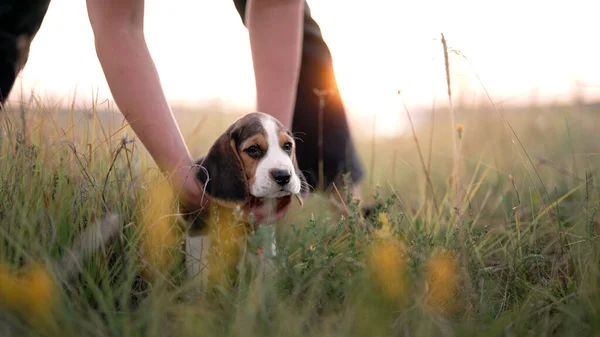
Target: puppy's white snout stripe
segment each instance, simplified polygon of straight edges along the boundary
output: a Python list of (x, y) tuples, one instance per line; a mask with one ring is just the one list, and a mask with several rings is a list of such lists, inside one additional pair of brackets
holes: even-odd
[(298, 193), (301, 187), (299, 178), (294, 169), (294, 165), (290, 156), (282, 147), (280, 143), (280, 131), (276, 121), (271, 117), (265, 117), (261, 122), (266, 135), (268, 146), (267, 152), (257, 167), (255, 175), (255, 182), (251, 188), (253, 195), (260, 197), (269, 196), (274, 197), (281, 196), (282, 190), (294, 194)]

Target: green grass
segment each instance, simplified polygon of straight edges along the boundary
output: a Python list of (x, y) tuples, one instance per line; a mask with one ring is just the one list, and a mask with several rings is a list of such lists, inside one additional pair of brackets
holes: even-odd
[[(0, 260), (9, 276), (0, 277), (0, 296), (25, 287), (26, 291), (10, 300), (0, 299), (0, 336), (378, 336), (588, 336), (600, 334), (599, 188), (598, 183), (600, 107), (558, 106), (501, 110), (505, 123), (491, 110), (457, 108), (457, 121), (464, 125), (460, 140), (460, 195), (467, 197), (457, 204), (452, 177), (451, 127), (445, 110), (436, 112), (432, 139), (430, 122), (418, 126), (417, 135), (425, 165), (421, 162), (412, 134), (357, 143), (367, 169), (374, 163), (365, 180), (365, 201), (382, 201), (390, 227), (374, 219), (375, 231), (368, 231), (359, 219), (356, 200), (346, 194), (349, 216), (341, 217), (328, 206), (324, 195), (313, 195), (303, 208), (294, 207), (279, 227), (279, 252), (273, 259), (274, 268), (263, 275), (254, 254), (245, 255), (234, 285), (210, 288), (202, 298), (190, 301), (183, 294), (189, 285), (179, 264), (151, 281), (143, 271), (148, 262), (140, 252), (141, 226), (149, 210), (146, 195), (149, 172), (138, 166), (144, 156), (139, 143), (123, 142), (123, 134), (132, 132), (99, 113), (58, 112), (40, 105), (27, 106), (22, 120), (17, 114), (3, 114), (0, 165)], [(119, 214), (124, 233), (78, 264), (68, 279), (61, 274), (67, 266), (56, 263), (67, 256), (78, 234), (109, 213)], [(228, 118), (209, 114), (203, 122), (183, 130), (194, 154), (200, 155)], [(48, 268), (55, 283), (48, 303), (40, 278), (8, 284), (14, 273), (40, 262)], [(428, 190), (423, 165), (428, 169), (434, 190)], [(50, 325), (42, 324), (46, 308), (50, 313)], [(166, 252), (180, 258), (179, 246)], [(164, 214), (167, 223), (175, 224), (175, 216)]]

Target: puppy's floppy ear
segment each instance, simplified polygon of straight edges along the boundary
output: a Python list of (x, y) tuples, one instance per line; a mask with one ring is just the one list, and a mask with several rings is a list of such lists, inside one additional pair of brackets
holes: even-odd
[(218, 138), (209, 150), (206, 156), (202, 158), (197, 162), (200, 166), (197, 175), (198, 180), (203, 183), (209, 196), (222, 201), (238, 204), (247, 202), (250, 196), (249, 191), (248, 181), (246, 177), (242, 162), (237, 150), (238, 130), (233, 124), (229, 129)]

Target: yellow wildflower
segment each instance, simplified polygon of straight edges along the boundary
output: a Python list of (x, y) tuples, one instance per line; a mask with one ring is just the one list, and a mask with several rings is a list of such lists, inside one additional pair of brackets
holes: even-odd
[(464, 130), (464, 125), (460, 123), (459, 122), (456, 126), (456, 130), (458, 134), (459, 139), (462, 139), (462, 135)]
[(167, 182), (163, 182), (159, 179), (155, 179), (147, 183), (147, 195), (145, 208), (142, 214), (142, 254), (148, 264), (153, 265), (153, 272), (165, 273), (170, 268), (175, 265), (175, 256), (172, 250), (178, 246), (180, 240), (179, 231), (174, 204), (174, 194), (172, 188)]
[(18, 273), (12, 273), (7, 266), (0, 264), (0, 302), (1, 302), (18, 312), (29, 320), (31, 324), (39, 328), (49, 328), (52, 323), (52, 312), (54, 301), (54, 282), (48, 270), (40, 265), (34, 265)]
[(383, 212), (378, 215), (378, 220), (381, 224), (381, 228), (376, 230), (375, 231), (375, 235), (380, 238), (384, 238), (389, 237), (392, 235), (392, 227), (388, 219), (387, 215), (388, 214)]
[(427, 303), (430, 307), (446, 312), (452, 309), (458, 285), (459, 278), (457, 262), (455, 258), (452, 254), (445, 252), (439, 252), (432, 255), (426, 262), (426, 278), (428, 294), (427, 299)]
[(407, 264), (403, 256), (404, 248), (400, 242), (390, 239), (386, 239), (381, 241), (376, 242), (369, 253), (369, 264), (372, 271), (375, 282), (387, 297), (395, 301), (403, 301), (407, 292), (407, 286), (405, 276)]

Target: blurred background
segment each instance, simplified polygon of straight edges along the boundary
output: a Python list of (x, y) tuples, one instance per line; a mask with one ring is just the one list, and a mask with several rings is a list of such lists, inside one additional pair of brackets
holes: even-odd
[[(313, 193), (300, 208), (295, 202), (288, 219), (277, 230), (278, 251), (273, 274), (262, 274), (263, 262), (249, 254), (234, 288), (221, 287), (195, 304), (180, 301), (180, 267), (166, 274), (180, 242), (173, 227), (178, 200), (137, 140), (114, 105), (96, 55), (84, 0), (53, 0), (45, 20), (32, 46), (30, 58), (0, 116), (0, 327), (0, 337), (10, 335), (3, 322), (20, 327), (23, 322), (3, 313), (6, 298), (23, 308), (24, 318), (57, 317), (57, 326), (74, 336), (87, 335), (186, 335), (242, 334), (246, 336), (300, 336), (367, 335), (396, 335), (401, 331), (417, 336), (494, 334), (587, 336), (600, 329), (600, 141), (600, 49), (596, 45), (598, 5), (594, 1), (356, 0), (308, 0), (333, 55), (336, 76), (365, 173), (359, 197), (368, 204), (379, 204), (366, 231), (356, 206), (340, 195)], [(192, 155), (198, 159), (236, 117), (255, 109), (255, 89), (248, 35), (231, 1), (146, 0), (146, 38), (166, 93)], [(128, 233), (82, 265), (82, 276), (64, 283), (65, 291), (50, 291), (52, 277), (34, 269), (22, 282), (9, 268), (41, 257), (40, 262), (67, 255), (76, 234), (109, 211), (121, 214)], [(449, 109), (441, 32), (447, 37), (454, 109)], [(157, 286), (142, 286), (154, 271), (152, 260), (159, 262)], [(61, 305), (54, 310), (52, 297)]]
[[(469, 60), (453, 52), (450, 56), (453, 93), (460, 104), (478, 104), (487, 102), (477, 74), (497, 105), (563, 104), (592, 102), (600, 96), (600, 49), (596, 47), (594, 23), (597, 4), (591, 1), (577, 0), (566, 2), (531, 0), (525, 2), (516, 0), (492, 1), (459, 0), (451, 1), (428, 0), (416, 2), (380, 0), (363, 1), (328, 0), (308, 2), (331, 50), (339, 86), (353, 126), (375, 123), (373, 128), (352, 128), (358, 139), (373, 130), (380, 136), (395, 136), (407, 130), (407, 119), (402, 107), (403, 100), (418, 121), (423, 111), (446, 104), (444, 63), (440, 34), (445, 33), (450, 49), (458, 51)], [(168, 97), (179, 120), (199, 117), (193, 112), (202, 109), (224, 112), (253, 110), (254, 105), (254, 79), (247, 31), (239, 18), (232, 1), (150, 0), (146, 2), (146, 37)], [(111, 97), (95, 53), (93, 38), (87, 15), (85, 1), (53, 0), (41, 29), (33, 43), (29, 60), (10, 97), (11, 105), (26, 99), (33, 92), (43, 101), (86, 109), (91, 106), (92, 97), (100, 103)]]

